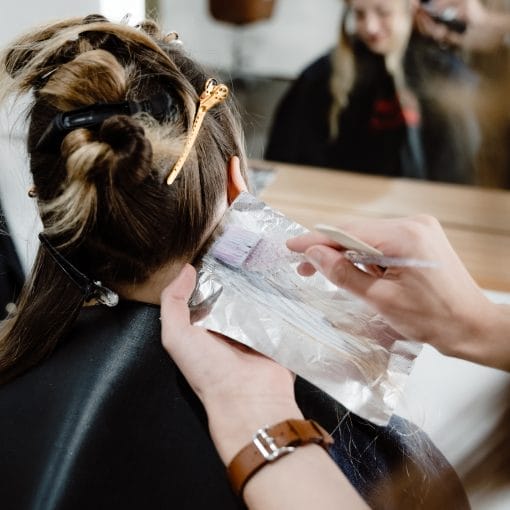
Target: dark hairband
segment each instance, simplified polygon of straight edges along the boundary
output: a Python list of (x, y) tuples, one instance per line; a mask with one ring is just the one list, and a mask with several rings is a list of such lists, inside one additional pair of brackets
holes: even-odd
[(82, 273), (73, 265), (53, 246), (49, 240), (43, 233), (39, 233), (39, 239), (41, 243), (55, 262), (60, 268), (78, 288), (83, 295), (85, 301), (89, 301), (93, 299), (107, 306), (112, 307), (118, 304), (119, 297), (115, 292), (108, 288), (101, 285), (102, 282), (94, 281)]
[(99, 126), (107, 119), (116, 115), (124, 115), (131, 116), (143, 112), (148, 113), (158, 121), (171, 120), (176, 116), (178, 109), (176, 103), (168, 93), (162, 93), (142, 101), (128, 101), (113, 103), (98, 103), (73, 110), (57, 114), (42, 135), (35, 148), (37, 151), (53, 153), (58, 151), (64, 137), (70, 132), (79, 128), (90, 128)]

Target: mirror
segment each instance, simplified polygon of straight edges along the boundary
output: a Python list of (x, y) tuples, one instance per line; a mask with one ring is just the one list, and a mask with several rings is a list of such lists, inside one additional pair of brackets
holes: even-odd
[[(480, 43), (464, 34), (465, 41), (460, 47), (440, 34), (429, 34), (417, 15), (420, 8), (419, 0), (350, 0), (347, 4), (339, 0), (322, 0), (319, 4), (294, 0), (231, 2), (236, 6), (229, 11), (228, 0), (192, 0), (186, 10), (174, 0), (160, 1), (160, 15), (164, 26), (179, 26), (183, 40), (192, 54), (230, 78), (244, 114), (249, 154), (254, 159), (264, 158), (314, 166), (337, 168), (367, 173), (506, 188), (510, 187), (510, 165), (506, 140), (505, 95), (498, 89), (506, 78), (508, 51), (504, 38)], [(387, 5), (386, 18), (377, 15), (378, 4)]]

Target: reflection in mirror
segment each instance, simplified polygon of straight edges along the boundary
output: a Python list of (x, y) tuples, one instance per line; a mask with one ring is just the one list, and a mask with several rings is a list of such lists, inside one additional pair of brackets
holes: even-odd
[[(338, 44), (331, 52), (312, 63), (299, 77), (279, 107), (273, 126), (266, 155), (269, 159), (383, 175), (427, 178), (440, 173), (441, 159), (450, 146), (445, 135), (446, 127), (438, 129), (440, 121), (423, 92), (432, 64), (440, 58), (444, 61), (442, 75), (447, 76), (454, 66), (449, 53), (440, 54), (436, 45), (421, 38), (413, 29), (413, 20), (416, 7), (406, 0), (376, 2), (369, 0), (350, 0), (343, 13)], [(429, 57), (424, 72), (415, 64), (424, 57)], [(443, 146), (431, 151), (436, 133)], [(447, 176), (451, 181), (456, 171)]]
[[(233, 80), (233, 89), (241, 104), (250, 156), (354, 171), (496, 187), (510, 187), (504, 109), (500, 101), (504, 96), (496, 90), (507, 66), (506, 31), (503, 21), (508, 14), (501, 0), (496, 7), (496, 22), (484, 28), (473, 13), (462, 9), (463, 1), (455, 0), (459, 17), (467, 23), (467, 32), (460, 34), (433, 20), (436, 0), (421, 3), (416, 0), (323, 0), (319, 6), (300, 1), (275, 0), (269, 18), (241, 25), (212, 18), (209, 0), (194, 0), (185, 8), (175, 0), (159, 2), (160, 15), (166, 27), (179, 27), (185, 44), (192, 53)], [(196, 14), (191, 25), (185, 9), (191, 9)], [(468, 0), (470, 5), (481, 5), (480, 0)]]
[(434, 26), (438, 25), (418, 3), (410, 0), (347, 0), (342, 14), (338, 42), (335, 48), (309, 65), (291, 86), (276, 110), (265, 155), (272, 160), (392, 176), (408, 177), (447, 182), (508, 186), (504, 161), (498, 162), (489, 173), (486, 153), (502, 155), (507, 144), (494, 146), (495, 137), (486, 130), (493, 125), (493, 119), (487, 120), (487, 107), (478, 100), (484, 78), (480, 70), (470, 63), (462, 46), (443, 42), (450, 31), (441, 23), (442, 40), (431, 36), (424, 21)]

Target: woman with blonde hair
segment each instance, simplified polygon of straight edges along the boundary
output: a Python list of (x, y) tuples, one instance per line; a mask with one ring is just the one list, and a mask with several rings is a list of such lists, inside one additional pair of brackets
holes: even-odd
[[(239, 122), (227, 88), (214, 80), (184, 53), (174, 34), (163, 35), (153, 22), (133, 27), (111, 23), (98, 15), (61, 21), (31, 32), (15, 41), (2, 56), (1, 90), (5, 95), (31, 93), (27, 146), (34, 186), (29, 193), (37, 202), (43, 225), (36, 261), (16, 307), (0, 328), (0, 497), (3, 509), (152, 508), (244, 508), (243, 500), (230, 489), (223, 464), (211, 441), (216, 424), (208, 422), (202, 405), (161, 345), (160, 294), (186, 264), (197, 258), (228, 205), (245, 186), (246, 161)], [(287, 371), (279, 371), (275, 378), (265, 378), (269, 391), (256, 407), (262, 413), (278, 408), (270, 417), (301, 420), (303, 416), (319, 421), (336, 438), (330, 453), (364, 498), (375, 481), (386, 479), (391, 466), (403, 466), (422, 475), (409, 491), (409, 501), (419, 501), (433, 476), (449, 479), (448, 491), (459, 489), (458, 480), (448, 464), (421, 432), (396, 419), (387, 427), (375, 427), (354, 416), (302, 380), (294, 381)], [(246, 398), (222, 401), (222, 417), (238, 413)], [(282, 410), (274, 404), (283, 396), (270, 388), (280, 388), (283, 379), (290, 405)], [(315, 428), (314, 440), (328, 442)], [(207, 362), (207, 353), (197, 350), (198, 358)]]
[(441, 100), (441, 90), (447, 82), (463, 87), (475, 85), (474, 76), (450, 49), (441, 48), (432, 40), (421, 37), (414, 27), (414, 18), (420, 8), (417, 0), (346, 0), (342, 17), (338, 43), (333, 50), (307, 67), (293, 84), (278, 107), (273, 123), (265, 156), (271, 160), (376, 174), (455, 182), (472, 182), (472, 159), (478, 144), (478, 128), (475, 118), (467, 107), (460, 111), (448, 112)]

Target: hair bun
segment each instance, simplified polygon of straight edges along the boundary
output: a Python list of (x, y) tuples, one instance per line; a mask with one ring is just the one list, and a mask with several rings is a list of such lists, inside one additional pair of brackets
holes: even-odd
[(120, 178), (124, 181), (128, 179), (137, 183), (141, 182), (150, 174), (152, 166), (152, 147), (145, 135), (144, 129), (136, 120), (124, 115), (119, 115), (108, 118), (104, 121), (98, 133), (98, 141), (110, 146), (113, 153), (112, 158), (109, 162), (110, 170), (113, 178)]

